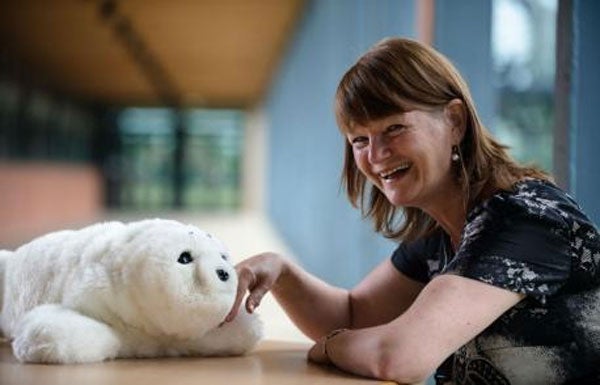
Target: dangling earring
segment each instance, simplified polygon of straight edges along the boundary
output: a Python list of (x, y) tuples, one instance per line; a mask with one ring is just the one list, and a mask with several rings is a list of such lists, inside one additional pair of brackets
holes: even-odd
[(451, 160), (454, 162), (459, 162), (460, 160), (460, 158), (458, 146), (454, 145), (453, 147), (452, 145), (452, 151)]

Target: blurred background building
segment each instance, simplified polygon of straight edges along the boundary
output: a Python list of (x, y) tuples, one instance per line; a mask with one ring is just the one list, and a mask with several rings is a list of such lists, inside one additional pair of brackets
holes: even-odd
[(600, 223), (600, 131), (594, 125), (600, 103), (596, 93), (600, 86), (600, 2), (592, 0), (60, 0), (9, 0), (0, 2), (0, 248), (11, 248), (43, 232), (109, 219), (127, 220), (146, 217), (175, 217), (207, 227), (230, 243), (240, 259), (270, 247), (291, 255), (312, 272), (335, 284), (350, 288), (373, 266), (391, 254), (395, 244), (373, 233), (371, 226), (349, 205), (340, 186), (343, 140), (335, 125), (331, 103), (339, 78), (367, 48), (385, 36), (404, 36), (426, 41), (448, 56), (468, 80), (485, 125), (512, 147), (513, 154), (522, 161), (533, 162), (556, 175), (557, 181), (574, 195), (596, 222)]

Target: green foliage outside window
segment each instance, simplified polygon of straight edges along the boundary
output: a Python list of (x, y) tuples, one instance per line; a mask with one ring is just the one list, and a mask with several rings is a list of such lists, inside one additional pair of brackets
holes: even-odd
[(176, 128), (177, 118), (181, 119), (184, 134), (183, 147), (184, 158), (182, 166), (184, 177), (182, 199), (184, 208), (207, 210), (227, 210), (239, 207), (241, 197), (240, 190), (240, 162), (243, 126), (243, 113), (235, 110), (206, 110), (194, 109), (183, 111), (179, 117), (171, 109), (130, 108), (122, 111), (118, 120), (121, 143), (121, 163), (122, 173), (120, 189), (120, 207), (138, 209), (157, 209), (170, 207), (174, 199), (173, 177), (175, 172)]
[(552, 173), (553, 160), (554, 118), (555, 33), (556, 27), (557, 0), (493, 0), (492, 44), (498, 106), (492, 128), (496, 136), (504, 143), (510, 146), (513, 155), (519, 160), (525, 163), (532, 163)]

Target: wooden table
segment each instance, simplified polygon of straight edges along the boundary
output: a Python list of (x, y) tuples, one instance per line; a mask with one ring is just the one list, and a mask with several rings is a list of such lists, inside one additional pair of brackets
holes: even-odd
[(192, 385), (211, 384), (234, 385), (238, 384), (251, 385), (287, 384), (334, 385), (365, 385), (382, 384), (382, 382), (352, 376), (332, 368), (307, 363), (306, 356), (310, 344), (267, 340), (260, 343), (256, 350), (243, 357), (209, 358), (194, 357), (190, 358), (134, 359), (124, 359), (92, 364), (64, 365), (20, 364), (15, 360), (8, 342), (0, 342), (0, 385), (158, 385), (162, 384), (175, 385)]

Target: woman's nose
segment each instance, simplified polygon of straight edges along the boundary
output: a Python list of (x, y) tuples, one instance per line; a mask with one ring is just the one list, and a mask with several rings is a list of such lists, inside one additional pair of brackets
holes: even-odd
[(376, 163), (380, 162), (390, 156), (391, 152), (389, 145), (385, 139), (378, 136), (374, 136), (371, 140), (369, 151), (369, 163)]

